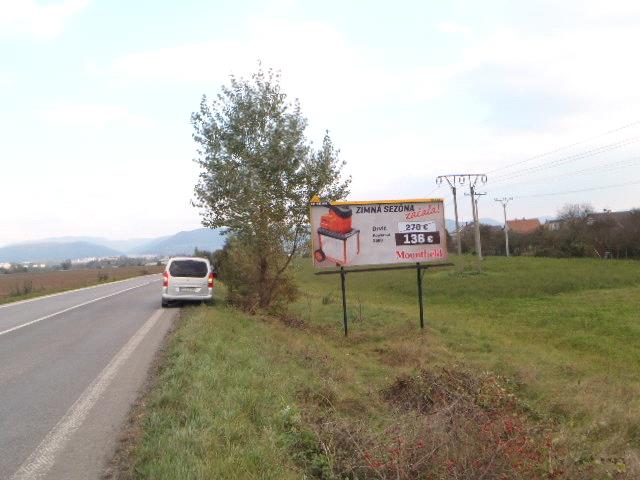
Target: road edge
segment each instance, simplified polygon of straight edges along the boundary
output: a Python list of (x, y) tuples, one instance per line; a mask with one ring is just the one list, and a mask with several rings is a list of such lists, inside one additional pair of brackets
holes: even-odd
[(182, 308), (179, 308), (154, 355), (143, 384), (140, 389), (137, 397), (131, 407), (117, 440), (117, 447), (108, 457), (100, 477), (103, 480), (130, 480), (134, 478), (132, 469), (133, 461), (133, 453), (141, 438), (142, 432), (142, 423), (146, 410), (146, 403), (149, 394), (158, 381), (160, 373), (165, 364), (170, 341), (183, 320), (182, 313)]

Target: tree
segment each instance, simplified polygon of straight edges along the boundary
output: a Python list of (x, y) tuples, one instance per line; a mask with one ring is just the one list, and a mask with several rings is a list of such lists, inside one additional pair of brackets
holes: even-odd
[(584, 203), (582, 204), (566, 204), (557, 212), (557, 218), (567, 224), (583, 224), (594, 211), (593, 207), (590, 204)]
[(593, 207), (588, 204), (567, 204), (558, 211), (558, 219), (562, 221), (563, 228), (559, 231), (560, 241), (560, 249), (566, 256), (575, 257), (582, 257), (591, 255), (594, 250), (593, 241), (589, 234), (589, 217), (594, 211)]
[(623, 222), (622, 228), (620, 230), (620, 245), (619, 247), (623, 252), (624, 257), (640, 257), (640, 209), (632, 209), (626, 217)]
[(198, 112), (193, 113), (194, 139), (198, 146), (196, 161), (202, 169), (195, 190), (194, 205), (201, 209), (203, 225), (212, 228), (224, 227), (232, 239), (227, 258), (236, 260), (245, 271), (234, 276), (238, 284), (227, 283), (231, 295), (240, 291), (251, 291), (259, 307), (269, 307), (281, 297), (289, 295), (291, 283), (289, 272), (291, 262), (308, 234), (308, 202), (315, 193), (328, 200), (343, 198), (347, 195), (350, 179), (340, 180), (343, 165), (327, 131), (319, 149), (315, 150), (305, 135), (307, 124), (297, 100), (289, 102), (280, 85), (280, 76), (271, 70), (265, 71), (261, 67), (248, 79), (232, 76), (228, 86), (223, 86), (216, 99), (210, 102), (203, 96)]
[(212, 251), (202, 250), (197, 247), (194, 248), (193, 256), (208, 259), (214, 271), (216, 271), (216, 265), (214, 261), (215, 258), (214, 251)]

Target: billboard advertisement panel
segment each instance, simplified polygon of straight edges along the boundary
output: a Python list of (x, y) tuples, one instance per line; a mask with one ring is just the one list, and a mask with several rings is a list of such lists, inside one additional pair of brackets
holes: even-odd
[(334, 202), (311, 201), (311, 229), (314, 266), (318, 268), (408, 263), (428, 263), (447, 261), (446, 234), (444, 216), (444, 205), (442, 199), (413, 199), (405, 200)]

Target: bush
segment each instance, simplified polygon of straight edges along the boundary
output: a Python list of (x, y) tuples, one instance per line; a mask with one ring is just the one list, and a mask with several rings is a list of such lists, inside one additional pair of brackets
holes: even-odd
[(109, 279), (109, 275), (107, 273), (103, 272), (99, 272), (97, 278), (99, 283), (100, 282), (105, 282)]
[(12, 291), (12, 296), (21, 296), (30, 294), (35, 291), (32, 280), (24, 280), (21, 284), (17, 284), (13, 292)]
[(298, 291), (289, 269), (281, 270), (264, 265), (265, 259), (269, 262), (276, 262), (278, 258), (283, 261), (284, 253), (279, 252), (275, 246), (270, 255), (265, 256), (256, 254), (254, 247), (245, 244), (239, 240), (231, 238), (226, 244), (221, 254), (217, 256), (217, 260), (220, 277), (227, 287), (227, 300), (232, 304), (249, 313), (254, 313), (260, 308), (266, 307), (272, 313), (281, 313), (285, 311), (288, 304), (297, 298)]

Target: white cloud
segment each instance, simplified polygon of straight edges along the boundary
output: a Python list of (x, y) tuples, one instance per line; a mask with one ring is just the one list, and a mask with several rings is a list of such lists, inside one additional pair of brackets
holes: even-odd
[(15, 85), (17, 80), (15, 75), (13, 75), (9, 73), (4, 72), (0, 72), (0, 87), (9, 87)]
[(437, 30), (443, 33), (456, 34), (468, 35), (472, 33), (471, 29), (468, 26), (453, 22), (441, 22), (436, 25)]
[(41, 38), (50, 38), (56, 36), (62, 31), (69, 19), (83, 9), (89, 4), (89, 0), (65, 0), (49, 4), (42, 4), (32, 0), (0, 0), (0, 36), (19, 35), (28, 35)]
[(184, 45), (128, 54), (114, 59), (110, 63), (99, 65), (93, 62), (87, 65), (88, 74), (93, 77), (106, 79), (118, 86), (140, 86), (152, 82), (156, 84), (190, 84), (207, 85), (225, 82), (230, 74), (245, 76), (254, 71), (258, 60), (262, 61), (265, 66), (282, 70), (285, 90), (293, 96), (301, 98), (304, 103), (305, 111), (332, 111), (349, 110), (355, 105), (393, 92), (403, 77), (387, 70), (367, 57), (366, 53), (352, 47), (338, 30), (326, 24), (318, 22), (296, 22), (260, 19), (249, 22), (248, 33), (241, 38)]
[(631, 49), (640, 39), (636, 27), (606, 26), (583, 28), (579, 25), (546, 34), (504, 29), (483, 35), (471, 34), (471, 28), (453, 21), (435, 24), (440, 31), (461, 34), (465, 42), (457, 54), (452, 54), (450, 61), (442, 63), (424, 62), (402, 68), (391, 69), (373, 53), (353, 46), (339, 30), (322, 22), (261, 19), (249, 22), (246, 30), (239, 29), (237, 38), (170, 47), (127, 54), (103, 64), (90, 63), (86, 69), (92, 77), (106, 79), (119, 86), (142, 86), (147, 84), (210, 85), (225, 82), (230, 73), (245, 75), (254, 70), (258, 60), (283, 71), (284, 90), (302, 99), (305, 111), (322, 116), (343, 112), (381, 100), (391, 103), (428, 101), (450, 95), (454, 89), (481, 102), (485, 101), (472, 87), (479, 81), (491, 82), (482, 68), (497, 68), (501, 85), (527, 95), (528, 90), (553, 92), (558, 97), (564, 96), (592, 103), (606, 102), (608, 107), (638, 96), (635, 86), (640, 78), (640, 70), (633, 65)]
[(152, 124), (151, 120), (146, 117), (130, 112), (128, 108), (120, 106), (106, 105), (86, 103), (87, 104), (62, 104), (40, 112), (40, 117), (45, 121), (51, 124), (64, 126), (77, 124), (97, 128), (102, 128), (110, 124), (119, 124), (136, 128), (144, 128), (148, 127)]

